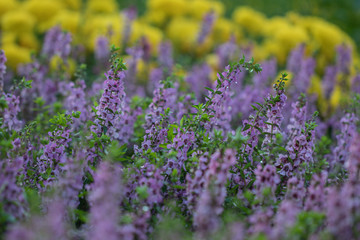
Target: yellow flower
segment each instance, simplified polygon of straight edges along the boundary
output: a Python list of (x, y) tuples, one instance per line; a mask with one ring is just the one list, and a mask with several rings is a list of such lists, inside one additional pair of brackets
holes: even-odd
[(223, 43), (229, 40), (231, 40), (230, 39), (232, 35), (238, 40), (242, 38), (242, 34), (240, 30), (230, 21), (224, 18), (220, 18), (215, 21), (213, 28), (212, 34), (212, 39), (218, 43)]
[(206, 63), (214, 70), (217, 72), (219, 69), (218, 70), (219, 62), (218, 55), (216, 54), (208, 54), (205, 58)]
[(180, 16), (185, 14), (187, 10), (187, 6), (189, 2), (185, 0), (148, 0), (147, 2), (147, 6), (150, 11), (161, 12), (165, 13), (168, 16)]
[(302, 21), (301, 20), (299, 24), (309, 31), (309, 32), (313, 37), (314, 41), (316, 41), (316, 46), (314, 43), (313, 46), (319, 48), (311, 50), (314, 51), (320, 50), (319, 54), (324, 55), (327, 65), (331, 62), (335, 56), (335, 49), (337, 45), (344, 43), (353, 47), (354, 47), (353, 41), (343, 32), (336, 26), (321, 19), (316, 17), (304, 17)]
[(203, 16), (211, 10), (215, 12), (217, 17), (221, 17), (223, 15), (225, 7), (224, 6), (222, 2), (218, 1), (197, 0), (196, 0), (192, 0), (194, 1), (189, 1), (188, 6), (188, 13), (193, 17), (199, 20), (202, 20)]
[(22, 47), (24, 47), (33, 50), (37, 50), (39, 49), (39, 45), (37, 37), (32, 33), (22, 33), (18, 38), (18, 44)]
[(63, 10), (60, 12), (53, 18), (51, 20), (41, 24), (40, 31), (43, 32), (48, 30), (51, 28), (56, 25), (59, 25), (63, 28), (61, 29), (71, 32), (74, 36), (77, 32), (78, 34), (78, 29), (80, 26), (80, 13), (79, 13), (75, 11)]
[(25, 9), (29, 12), (35, 17), (37, 21), (42, 22), (48, 20), (53, 17), (64, 7), (62, 3), (60, 1), (52, 0), (29, 0), (24, 3), (24, 5)]
[(15, 0), (0, 0), (0, 19), (6, 12), (16, 9), (18, 6), (18, 2)]
[(31, 50), (30, 50), (27, 48), (23, 47), (13, 44), (8, 44), (3, 46), (3, 49), (5, 53), (7, 59), (7, 63), (5, 63), (15, 71), (19, 63), (29, 63), (31, 60)]
[(332, 108), (332, 109), (336, 109), (338, 107), (341, 102), (342, 96), (341, 87), (338, 85), (337, 84), (334, 88), (334, 89), (330, 98), (330, 104)]
[(118, 11), (118, 7), (115, 0), (91, 0), (89, 1), (88, 1), (86, 10), (87, 14), (104, 14), (115, 13)]
[(3, 32), (23, 33), (26, 32), (31, 32), (33, 29), (35, 21), (34, 17), (29, 13), (26, 11), (19, 9), (20, 10), (16, 10), (5, 13), (1, 20)]
[(145, 37), (149, 41), (152, 53), (152, 54), (156, 55), (158, 46), (162, 40), (163, 38), (163, 33), (158, 29), (149, 25), (137, 22), (134, 22), (130, 40), (131, 43), (134, 43), (140, 40), (141, 37)]
[(57, 55), (54, 55), (50, 60), (50, 70), (53, 71), (62, 71), (66, 72), (69, 76), (71, 76), (75, 73), (76, 67), (76, 63), (73, 59), (69, 58), (68, 57), (66, 64), (62, 59), (62, 58)]
[(190, 52), (193, 48), (196, 42), (198, 34), (200, 27), (199, 22), (190, 19), (182, 18), (174, 18), (169, 24), (166, 31), (168, 37), (171, 39), (175, 46), (179, 47), (180, 50), (184, 52)]
[(160, 26), (164, 24), (166, 20), (166, 13), (165, 13), (161, 11), (147, 11), (147, 12), (142, 18), (143, 21), (146, 22), (154, 24), (158, 26)]
[(106, 15), (92, 15), (92, 17), (88, 18), (84, 25), (82, 29), (82, 33), (84, 37), (83, 41), (85, 42), (87, 47), (90, 51), (94, 50), (97, 37), (102, 35), (106, 35), (110, 31), (111, 32), (110, 43), (119, 46), (122, 42), (123, 23), (122, 18), (119, 14), (110, 14)]
[(72, 10), (80, 10), (82, 3), (82, 1), (80, 0), (62, 0), (63, 4), (68, 8)]
[(256, 11), (249, 7), (239, 7), (235, 9), (235, 10), (232, 17), (235, 23), (240, 25), (242, 27), (248, 32), (255, 35), (258, 35), (263, 33), (266, 26), (267, 20), (265, 16), (261, 13)]

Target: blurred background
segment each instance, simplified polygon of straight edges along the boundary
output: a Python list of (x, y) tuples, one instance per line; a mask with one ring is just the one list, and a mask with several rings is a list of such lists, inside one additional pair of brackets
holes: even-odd
[[(358, 47), (360, 43), (360, 1), (354, 0), (278, 0), (274, 0), (270, 2), (267, 0), (224, 0), (220, 1), (226, 6), (226, 16), (230, 18), (234, 9), (239, 6), (249, 6), (254, 9), (263, 13), (268, 17), (277, 16), (283, 16), (288, 12), (292, 11), (304, 15), (318, 16), (338, 26), (350, 35), (355, 41)], [(118, 0), (119, 5), (125, 7), (137, 5), (140, 14), (144, 14), (146, 10), (146, 0)]]
[[(170, 39), (181, 64), (190, 64), (200, 59), (205, 59), (208, 63), (213, 65), (216, 60), (212, 54), (219, 45), (228, 41), (232, 38), (245, 48), (250, 48), (256, 60), (261, 61), (272, 57), (276, 57), (280, 66), (284, 64), (289, 53), (293, 48), (302, 43), (307, 44), (306, 54), (315, 56), (317, 60), (317, 69), (320, 74), (325, 66), (334, 61), (334, 54), (336, 46), (340, 44), (349, 45), (356, 56), (358, 51), (356, 47), (360, 42), (360, 1), (350, 0), (306, 0), (302, 1), (288, 0), (274, 0), (270, 2), (265, 0), (241, 0), (237, 1), (225, 0), (221, 1), (209, 0), (0, 0), (1, 40), (1, 47), (7, 51), (8, 63), (14, 70), (21, 63), (29, 62), (31, 54), (38, 53), (41, 48), (41, 43), (46, 32), (51, 28), (58, 25), (64, 30), (71, 32), (73, 43), (84, 46), (87, 54), (95, 52), (96, 39), (100, 36), (106, 36), (112, 44), (120, 46), (125, 50), (127, 46), (133, 45), (145, 36), (150, 44), (152, 54), (156, 55), (158, 44), (165, 39)], [(208, 35), (200, 46), (195, 41), (204, 23), (204, 18), (210, 11), (214, 11), (214, 20)]]

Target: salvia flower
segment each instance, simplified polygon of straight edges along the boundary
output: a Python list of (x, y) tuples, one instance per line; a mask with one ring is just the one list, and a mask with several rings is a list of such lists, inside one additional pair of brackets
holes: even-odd
[(171, 42), (167, 41), (165, 41), (160, 43), (158, 52), (158, 60), (160, 65), (163, 69), (167, 76), (171, 74), (173, 66), (173, 51)]
[(198, 36), (197, 43), (200, 45), (204, 42), (206, 38), (211, 32), (213, 25), (215, 21), (216, 16), (214, 11), (210, 11), (204, 15), (202, 24), (201, 29)]
[(277, 186), (280, 182), (280, 179), (276, 171), (276, 167), (268, 164), (263, 167), (259, 164), (256, 169), (255, 172), (256, 179), (254, 183), (254, 190), (256, 195), (259, 199), (263, 199), (264, 198), (263, 194), (266, 189), (270, 189), (270, 192), (273, 197), (275, 196), (275, 191)]
[(344, 165), (347, 160), (349, 156), (349, 149), (350, 145), (349, 144), (353, 138), (356, 131), (356, 123), (358, 119), (357, 118), (353, 113), (348, 113), (340, 119), (340, 128), (341, 132), (336, 136), (337, 140), (337, 146), (334, 148), (333, 153), (333, 159), (329, 159), (332, 161), (330, 163), (332, 167), (336, 164)]
[(118, 165), (112, 164), (107, 161), (100, 162), (100, 164), (94, 178), (94, 182), (91, 188), (89, 197), (90, 209), (88, 239), (105, 239), (114, 240), (119, 239), (119, 235), (121, 231), (119, 223), (120, 219), (120, 211), (119, 207), (122, 201), (123, 194), (122, 175), (122, 168)]
[(230, 176), (230, 168), (236, 163), (236, 159), (234, 150), (230, 149), (226, 149), (223, 155), (218, 151), (211, 156), (208, 168), (205, 173), (205, 184), (203, 192), (200, 195), (194, 215), (194, 225), (196, 229), (197, 236), (201, 239), (207, 239), (219, 226), (219, 216), (223, 211), (223, 205), (226, 195), (226, 185), (227, 181)]
[(10, 130), (14, 130), (16, 131), (20, 130), (20, 129), (22, 125), (22, 121), (17, 118), (18, 115), (21, 110), (20, 107), (20, 97), (12, 94), (5, 94), (5, 99), (7, 103), (7, 108), (4, 109), (3, 116), (4, 126)]
[(7, 60), (5, 54), (3, 50), (0, 50), (0, 92), (4, 91), (3, 90), (4, 84), (4, 78), (6, 71), (6, 66), (5, 64)]
[(60, 27), (56, 26), (49, 30), (46, 35), (43, 47), (42, 52), (43, 55), (48, 57), (49, 58), (55, 55), (57, 55), (63, 59), (65, 62), (71, 51), (71, 45), (72, 37), (70, 33), (66, 33), (62, 32)]
[(66, 207), (63, 202), (55, 199), (49, 204), (47, 212), (43, 215), (34, 215), (23, 224), (17, 224), (11, 227), (10, 231), (7, 234), (6, 239), (14, 240), (21, 239), (29, 240), (50, 239), (54, 239), (65, 240), (70, 238), (68, 223), (66, 221)]
[(24, 207), (26, 206), (24, 196), (23, 188), (18, 185), (18, 178), (22, 170), (23, 165), (23, 161), (24, 161), (22, 157), (17, 157), (13, 159), (2, 159), (0, 162), (0, 199), (4, 209), (6, 213), (11, 215), (16, 218), (20, 218), (24, 216), (26, 208)]
[(305, 200), (305, 204), (304, 206), (306, 211), (322, 211), (324, 210), (325, 198), (326, 197), (325, 192), (325, 186), (327, 181), (328, 173), (324, 171), (320, 173), (313, 175), (310, 185), (307, 190), (307, 194)]

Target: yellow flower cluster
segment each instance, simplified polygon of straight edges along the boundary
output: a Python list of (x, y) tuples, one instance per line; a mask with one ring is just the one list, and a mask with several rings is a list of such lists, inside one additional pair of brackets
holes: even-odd
[[(217, 62), (212, 50), (219, 44), (227, 41), (233, 36), (238, 44), (253, 45), (253, 54), (256, 60), (260, 61), (275, 56), (280, 64), (284, 64), (290, 51), (300, 43), (305, 43), (307, 54), (312, 55), (316, 52), (317, 66), (317, 72), (321, 74), (325, 66), (334, 61), (335, 47), (339, 44), (344, 43), (351, 46), (355, 50), (355, 46), (352, 40), (336, 26), (316, 17), (304, 17), (294, 13), (289, 13), (285, 16), (268, 18), (263, 14), (248, 7), (239, 7), (234, 10), (231, 20), (224, 17), (225, 7), (222, 1), (208, 0), (147, 0), (145, 14), (134, 20), (128, 44), (133, 44), (145, 35), (149, 41), (153, 54), (156, 54), (158, 45), (164, 37), (170, 39), (173, 43), (176, 51), (191, 54), (195, 57), (204, 57), (212, 63)], [(72, 32), (75, 43), (83, 43), (88, 52), (92, 52), (95, 46), (96, 38), (101, 35), (108, 35), (111, 43), (118, 46), (122, 45), (124, 29), (126, 23), (125, 14), (121, 12), (116, 0), (23, 0), (0, 0), (0, 29), (2, 33), (1, 46), (6, 51), (10, 66), (15, 68), (18, 63), (30, 61), (30, 54), (40, 50), (39, 36), (55, 25), (60, 25), (63, 29)], [(204, 15), (210, 11), (214, 11), (216, 17), (211, 32), (199, 46), (196, 42), (202, 23)], [(355, 62), (359, 62), (356, 57)]]

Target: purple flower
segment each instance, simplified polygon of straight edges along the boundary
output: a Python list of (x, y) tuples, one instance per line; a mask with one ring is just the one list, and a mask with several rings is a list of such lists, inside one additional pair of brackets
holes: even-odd
[(231, 149), (226, 149), (223, 155), (218, 151), (211, 156), (208, 168), (205, 172), (204, 177), (205, 178), (204, 189), (201, 193), (194, 214), (194, 226), (196, 230), (196, 235), (201, 239), (207, 239), (219, 226), (219, 216), (223, 211), (223, 204), (227, 193), (226, 190), (226, 183), (230, 176), (229, 170), (236, 162), (235, 151)]
[(352, 60), (352, 51), (351, 47), (344, 44), (342, 45), (337, 46), (336, 51), (337, 51), (336, 66), (339, 72), (341, 72), (345, 74), (349, 74), (350, 72), (350, 68)]
[(5, 99), (7, 103), (7, 108), (4, 109), (3, 116), (3, 126), (7, 128), (9, 131), (13, 130), (18, 131), (20, 130), (22, 125), (22, 121), (18, 120), (17, 116), (21, 110), (20, 109), (20, 98), (17, 96), (10, 94), (5, 94)]
[(352, 80), (351, 84), (351, 88), (354, 93), (356, 93), (360, 94), (360, 74), (356, 75)]
[(108, 60), (110, 56), (109, 43), (109, 41), (107, 37), (103, 36), (99, 36), (96, 40), (95, 54), (95, 58), (97, 62), (98, 65), (105, 67)]
[(5, 54), (3, 50), (0, 50), (0, 94), (3, 90), (4, 84), (4, 77), (6, 73), (6, 66), (5, 64), (7, 60)]
[(158, 61), (160, 65), (163, 69), (167, 76), (171, 75), (172, 70), (173, 66), (172, 45), (170, 41), (165, 41), (160, 43), (158, 51)]
[(255, 172), (256, 179), (254, 183), (254, 190), (256, 195), (259, 199), (263, 199), (263, 193), (266, 188), (270, 188), (272, 196), (275, 197), (275, 191), (277, 186), (280, 182), (280, 179), (276, 172), (276, 167), (268, 164), (263, 167), (259, 163)]
[(329, 99), (334, 89), (336, 82), (336, 77), (338, 72), (338, 68), (335, 66), (329, 66), (327, 67), (326, 67), (324, 76), (322, 82), (322, 86), (325, 94), (325, 98), (328, 99)]
[[(355, 133), (351, 132), (355, 135), (352, 138), (351, 144), (350, 144), (348, 158), (346, 159), (345, 166), (349, 172), (350, 178), (355, 178), (359, 177), (360, 169), (360, 134), (353, 130)], [(348, 145), (349, 144), (348, 141), (346, 145)]]
[(337, 164), (344, 165), (347, 160), (349, 156), (349, 150), (350, 144), (349, 144), (352, 140), (356, 131), (356, 123), (358, 120), (356, 116), (352, 113), (348, 113), (340, 119), (340, 128), (341, 132), (336, 136), (337, 140), (337, 145), (334, 149), (332, 158), (329, 159), (331, 167), (333, 167)]
[(123, 46), (126, 46), (129, 42), (131, 34), (132, 28), (132, 23), (135, 19), (137, 15), (137, 11), (136, 8), (132, 7), (125, 10), (124, 11), (124, 29), (122, 34), (123, 38)]
[(19, 224), (19, 223), (12, 226), (6, 235), (6, 239), (14, 240), (21, 239), (29, 240), (46, 239), (58, 239), (62, 240), (69, 239), (70, 235), (68, 229), (68, 224), (66, 221), (66, 211), (65, 206), (62, 202), (55, 199), (49, 204), (47, 212), (43, 215), (32, 215), (25, 223)]
[(206, 38), (211, 32), (216, 18), (215, 13), (212, 9), (211, 11), (210, 11), (204, 15), (202, 25), (197, 39), (197, 43), (200, 45), (204, 42)]
[(325, 185), (327, 181), (328, 173), (324, 171), (320, 173), (313, 175), (310, 185), (307, 190), (307, 194), (305, 200), (305, 205), (304, 207), (306, 211), (322, 211), (324, 210), (325, 198), (326, 197), (325, 192)]
[(93, 184), (89, 196), (90, 209), (88, 239), (107, 239), (112, 240), (119, 239), (119, 235), (121, 230), (119, 223), (120, 219), (120, 211), (119, 207), (122, 201), (123, 196), (122, 173), (121, 166), (112, 164), (106, 161), (102, 161), (100, 164), (95, 174)]
[(21, 173), (24, 159), (21, 157), (17, 157), (13, 159), (2, 159), (0, 162), (0, 200), (3, 206), (2, 206), (6, 213), (11, 215), (16, 218), (22, 218), (26, 212), (26, 203), (24, 197), (24, 193), (22, 187), (18, 185), (17, 179)]
[(42, 50), (42, 55), (46, 56), (50, 58), (55, 55), (57, 55), (63, 59), (65, 62), (71, 51), (71, 45), (72, 38), (70, 33), (64, 33), (62, 32), (60, 27), (59, 26), (55, 26), (47, 32), (44, 42)]
[(289, 200), (285, 200), (281, 202), (281, 203), (274, 219), (274, 226), (272, 230), (271, 237), (273, 239), (281, 239), (285, 237), (288, 229), (294, 225), (297, 219), (297, 216), (301, 209), (293, 202)]
[(66, 98), (64, 102), (64, 107), (68, 110), (67, 113), (70, 114), (70, 113), (79, 111), (81, 112), (80, 117), (79, 119), (74, 119), (74, 126), (77, 127), (81, 126), (81, 125), (87, 121), (90, 113), (89, 114), (88, 104), (86, 100), (85, 92), (85, 88), (86, 88), (84, 80), (80, 80), (75, 84), (71, 82), (69, 85), (69, 94)]

